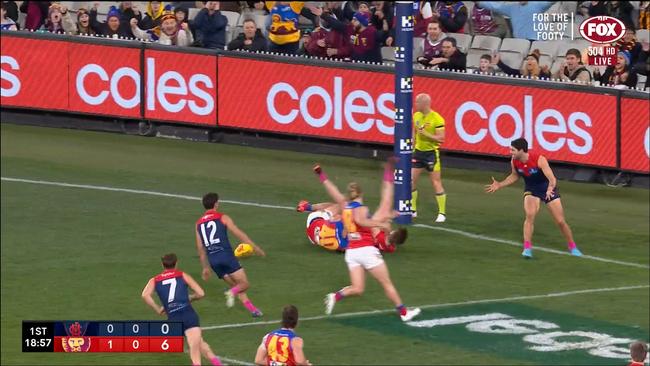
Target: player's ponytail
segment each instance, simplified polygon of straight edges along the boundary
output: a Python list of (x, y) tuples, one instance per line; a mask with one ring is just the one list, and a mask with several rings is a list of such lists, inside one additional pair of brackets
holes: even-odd
[(361, 188), (359, 184), (355, 182), (352, 182), (348, 184), (347, 189), (347, 197), (349, 201), (354, 200), (360, 197), (362, 193), (362, 192)]

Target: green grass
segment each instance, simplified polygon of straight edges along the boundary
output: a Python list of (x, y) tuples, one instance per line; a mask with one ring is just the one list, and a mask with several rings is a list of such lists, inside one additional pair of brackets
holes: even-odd
[[(149, 277), (159, 272), (159, 255), (173, 250), (180, 256), (180, 268), (200, 279), (200, 268), (194, 244), (193, 224), (202, 211), (199, 202), (183, 199), (2, 181), (1, 288), (1, 364), (188, 364), (187, 354), (89, 354), (81, 355), (20, 353), (21, 320), (108, 319), (159, 319), (142, 302), (138, 295)], [(381, 164), (375, 161), (223, 145), (68, 130), (2, 125), (1, 174), (6, 177), (117, 187), (199, 196), (208, 191), (218, 191), (222, 199), (292, 206), (300, 199), (327, 200), (324, 191), (309, 171), (313, 162), (321, 162), (338, 186), (355, 179), (366, 189), (366, 200), (372, 208), (378, 203)], [(589, 289), (649, 284), (648, 270), (538, 251), (532, 262), (519, 259), (520, 248), (415, 226), (409, 230), (408, 243), (386, 258), (394, 281), (407, 305), (435, 304)], [(527, 350), (521, 337), (475, 336), (458, 327), (425, 332), (403, 325), (391, 312), (373, 315), (305, 321), (297, 331), (305, 338), (307, 355), (314, 364), (612, 364), (626, 361), (593, 357), (582, 351), (564, 351), (545, 358), (543, 353)], [(308, 245), (304, 236), (304, 215), (286, 210), (223, 203), (222, 207), (269, 255), (244, 261), (251, 283), (250, 296), (270, 320), (278, 319), (283, 304), (296, 303), (303, 317), (322, 315), (322, 295), (347, 284), (348, 278), (343, 256)], [(563, 205), (583, 253), (626, 262), (649, 265), (649, 191), (641, 189), (615, 189), (597, 185), (562, 182)], [(581, 329), (648, 341), (650, 329), (648, 287), (634, 290), (583, 294), (476, 306), (451, 306), (425, 310), (422, 319), (493, 312), (503, 309), (513, 316), (557, 322), (563, 330)], [(471, 171), (445, 168), (443, 180), (448, 194), (448, 228), (509, 240), (520, 241), (522, 217), (521, 187), (517, 185), (489, 197), (481, 191), (492, 175), (501, 175), (509, 169), (504, 164), (504, 172)], [(257, 325), (204, 331), (204, 337), (219, 355), (250, 362), (262, 336), (275, 325)], [(226, 310), (221, 293), (225, 286), (214, 277), (202, 283), (208, 295), (195, 305), (203, 326), (253, 322), (241, 305)], [(369, 280), (365, 295), (338, 303), (335, 314), (391, 308), (378, 285)], [(536, 224), (535, 244), (562, 250), (565, 245), (547, 212), (542, 211)], [(421, 179), (418, 223), (431, 223), (435, 207), (431, 187)]]

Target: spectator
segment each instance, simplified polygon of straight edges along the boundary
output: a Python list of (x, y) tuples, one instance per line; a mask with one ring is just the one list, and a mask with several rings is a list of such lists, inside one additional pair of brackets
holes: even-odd
[(631, 363), (627, 366), (644, 366), (648, 351), (647, 345), (643, 342), (635, 342), (630, 345), (630, 349)]
[(509, 17), (512, 27), (514, 38), (519, 38), (531, 40), (537, 40), (537, 32), (535, 29), (534, 14), (539, 13), (543, 13), (554, 4), (550, 1), (529, 1), (511, 2), (481, 1), (479, 5), (484, 8)]
[(432, 64), (437, 65), (439, 69), (445, 70), (458, 71), (466, 71), (466, 55), (461, 52), (457, 48), (456, 39), (452, 37), (448, 37), (442, 40), (442, 58), (432, 60)]
[(220, 2), (220, 11), (229, 11), (239, 13), (242, 11), (242, 7), (239, 1), (223, 1), (225, 2)]
[(267, 1), (266, 5), (269, 10), (271, 23), (268, 36), (270, 42), (269, 51), (288, 54), (296, 54), (299, 47), (300, 33), (298, 26), (299, 16), (303, 9), (303, 2)]
[(179, 30), (183, 29), (183, 24), (187, 24), (189, 29), (191, 29), (192, 25), (189, 20), (188, 15), (189, 12), (187, 8), (181, 7), (176, 7), (173, 12), (177, 22)]
[(63, 34), (64, 30), (62, 24), (62, 18), (64, 13), (67, 13), (67, 7), (62, 6), (58, 3), (54, 3), (49, 7), (48, 12), (48, 16), (43, 26), (44, 29), (51, 33)]
[(93, 35), (97, 33), (90, 25), (90, 17), (87, 8), (79, 8), (76, 15), (77, 21), (75, 22), (72, 17), (69, 11), (63, 14), (62, 23), (63, 28), (66, 33), (71, 33), (75, 35), (83, 34), (86, 35)]
[(497, 23), (495, 17), (490, 10), (480, 7), (480, 3), (477, 3), (472, 10), (470, 20), (470, 29), (473, 34), (493, 36), (503, 38), (507, 36), (508, 31), (507, 26), (504, 21)]
[(464, 27), (468, 17), (468, 12), (467, 8), (462, 1), (437, 1), (436, 8), (433, 17), (438, 19), (444, 32), (459, 33), (464, 33)]
[(310, 42), (311, 38), (311, 31), (307, 30), (305, 30), (302, 34), (300, 44), (301, 42), (301, 45), (299, 49), (297, 54), (300, 55), (307, 56), (309, 55), (306, 49), (306, 45)]
[(391, 46), (395, 37), (389, 39), (393, 22), (394, 10), (391, 1), (375, 1), (370, 9), (371, 14), (370, 23), (378, 30), (382, 45)]
[(44, 23), (48, 13), (49, 8), (51, 1), (23, 1), (20, 7), (20, 12), (27, 14), (26, 15), (25, 24), (24, 29), (34, 31), (40, 29)]
[(577, 10), (575, 17), (575, 24), (582, 24), (583, 21), (590, 17), (589, 12), (589, 8), (590, 2), (586, 1), (584, 1), (578, 5)]
[(156, 41), (161, 44), (166, 45), (180, 46), (187, 47), (193, 44), (193, 40), (192, 34), (189, 30), (189, 27), (187, 23), (183, 23), (180, 30), (175, 14), (167, 7), (160, 18), (162, 24), (158, 27), (145, 31), (138, 28), (138, 22), (136, 18), (132, 18), (130, 23), (133, 34), (138, 38), (143, 39), (148, 39), (152, 41)]
[(350, 37), (352, 52), (351, 58), (354, 60), (359, 61), (382, 63), (381, 45), (377, 30), (369, 22), (369, 12), (362, 12), (358, 11), (354, 15), (349, 27), (350, 27)]
[(226, 17), (220, 13), (220, 5), (218, 1), (207, 1), (204, 8), (195, 16), (194, 23), (195, 31), (199, 42), (204, 48), (220, 49), (224, 49), (225, 45), (225, 34), (228, 21)]
[(497, 65), (502, 71), (508, 75), (515, 76), (520, 76), (531, 79), (549, 79), (551, 76), (548, 65), (542, 65), (541, 67), (539, 63), (540, 53), (539, 49), (535, 49), (525, 58), (521, 70), (510, 67), (501, 61), (498, 54), (495, 55), (493, 59), (493, 64)]
[(637, 74), (631, 69), (629, 52), (625, 51), (619, 51), (617, 55), (617, 63), (613, 66), (608, 66), (603, 74), (601, 76), (599, 68), (594, 70), (594, 79), (598, 81), (603, 85), (611, 85), (615, 86), (624, 85), (628, 87), (636, 87), (637, 81)]
[(634, 23), (632, 19), (632, 12), (634, 9), (632, 5), (629, 1), (608, 1), (606, 7), (607, 5), (607, 15), (611, 16), (620, 20), (628, 27), (632, 27)]
[(427, 29), (427, 35), (423, 41), (423, 55), (417, 58), (417, 61), (424, 66), (429, 66), (436, 65), (431, 63), (433, 59), (440, 58), (442, 55), (442, 41), (447, 38), (447, 35), (441, 31), (440, 23), (435, 19), (429, 23)]
[(565, 55), (565, 59), (557, 73), (552, 76), (555, 78), (560, 79), (563, 81), (576, 81), (584, 83), (591, 83), (592, 79), (591, 73), (589, 71), (581, 62), (581, 52), (577, 49), (573, 48), (568, 50)]
[(494, 68), (492, 65), (492, 57), (488, 54), (483, 54), (480, 58), (479, 63), (479, 67), (472, 72), (475, 74), (480, 74), (493, 75), (496, 73)]
[[(320, 27), (311, 33), (309, 42), (305, 47), (308, 55), (318, 57), (338, 59), (344, 59), (350, 57), (351, 53), (351, 47), (345, 26), (342, 22), (338, 22), (332, 14), (324, 13), (320, 15)], [(343, 28), (338, 27), (343, 24)]]
[(7, 7), (5, 3), (6, 2), (2, 2), (0, 6), (0, 29), (3, 30), (10, 30), (14, 31), (18, 30), (15, 22), (11, 18), (7, 17)]
[(137, 6), (138, 5), (133, 5), (131, 1), (122, 1), (118, 7), (118, 11), (120, 15), (120, 22), (129, 24), (132, 18), (136, 18), (140, 22), (142, 19), (142, 15)]
[(607, 10), (606, 1), (591, 1), (589, 7), (588, 11), (588, 15), (591, 17), (596, 16), (601, 16), (608, 15)]
[(641, 1), (639, 7), (638, 29), (645, 29), (650, 30), (650, 1)]
[(2, 5), (3, 5), (6, 12), (6, 17), (14, 21), (14, 23), (18, 22), (18, 8), (15, 1), (2, 1)]
[(248, 5), (244, 10), (244, 14), (262, 15), (266, 15), (267, 13), (264, 1), (247, 1), (247, 5)]
[(641, 43), (642, 45), (642, 50), (639, 56), (638, 63), (634, 66), (633, 71), (639, 74), (646, 76), (646, 79), (644, 87), (646, 89), (650, 87), (650, 43), (647, 42), (649, 41), (645, 41)]
[(631, 59), (630, 65), (634, 65), (637, 62), (642, 49), (641, 45), (636, 39), (636, 31), (631, 25), (626, 27), (626, 30), (623, 38), (620, 39), (615, 45), (616, 49), (620, 51), (629, 51)]
[(162, 16), (165, 10), (162, 1), (150, 1), (148, 3), (146, 12), (144, 16), (138, 24), (139, 28), (146, 30), (152, 29), (160, 26), (162, 22)]
[(90, 27), (96, 31), (94, 32), (98, 35), (106, 36), (114, 38), (122, 37), (129, 38), (133, 37), (129, 24), (120, 22), (120, 16), (116, 6), (111, 6), (106, 18), (106, 21), (102, 23), (98, 22), (97, 17), (97, 9), (100, 3), (95, 3), (93, 7), (90, 11)]
[(414, 37), (424, 37), (426, 34), (427, 26), (430, 21), (433, 20), (433, 10), (432, 1), (418, 1), (418, 9), (415, 15), (414, 33)]
[(239, 34), (239, 36), (228, 44), (228, 50), (243, 50), (251, 52), (262, 51), (267, 51), (267, 41), (260, 29), (257, 28), (255, 21), (251, 19), (246, 19), (243, 24), (243, 33)]

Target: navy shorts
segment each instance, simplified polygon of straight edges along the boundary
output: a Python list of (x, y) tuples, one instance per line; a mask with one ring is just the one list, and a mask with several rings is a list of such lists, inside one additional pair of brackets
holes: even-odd
[(195, 327), (199, 327), (199, 319), (197, 314), (194, 309), (190, 306), (182, 309), (174, 312), (168, 315), (168, 321), (183, 322), (183, 333), (188, 329)]
[(239, 262), (234, 255), (235, 254), (230, 253), (226, 254), (224, 253), (210, 258), (210, 264), (214, 272), (217, 274), (218, 278), (223, 279), (224, 276), (231, 274), (242, 268)]
[(539, 198), (543, 203), (547, 204), (552, 201), (561, 197), (559, 193), (559, 188), (556, 186), (553, 191), (550, 199), (546, 199), (546, 192), (548, 188), (548, 185), (541, 185), (537, 186), (526, 186), (525, 189), (524, 196), (528, 196), (530, 195)]

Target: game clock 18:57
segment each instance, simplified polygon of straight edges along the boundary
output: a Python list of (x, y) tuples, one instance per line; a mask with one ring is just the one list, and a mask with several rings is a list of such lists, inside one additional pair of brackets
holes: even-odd
[(53, 337), (53, 328), (52, 323), (46, 322), (31, 322), (23, 321), (22, 338), (22, 352), (53, 352), (54, 348)]

